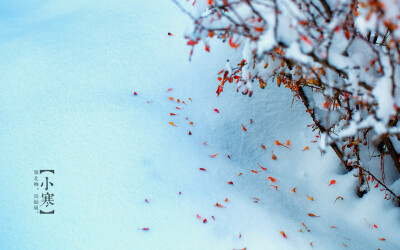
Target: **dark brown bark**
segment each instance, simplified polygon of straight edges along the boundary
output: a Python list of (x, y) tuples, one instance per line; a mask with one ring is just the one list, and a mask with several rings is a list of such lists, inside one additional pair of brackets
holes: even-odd
[[(313, 112), (312, 107), (310, 107), (308, 99), (302, 87), (299, 87), (298, 92), (299, 95), (302, 101), (305, 106), (309, 111), (310, 115), (312, 118), (315, 124), (318, 128), (321, 133), (325, 133), (327, 131), (326, 130), (320, 123), (316, 118)], [(344, 165), (348, 171), (350, 171), (354, 168), (352, 166), (348, 166), (347, 163), (344, 158), (345, 158), (344, 155), (339, 148), (335, 142), (331, 142), (333, 143), (330, 143), (330, 146), (334, 151)]]

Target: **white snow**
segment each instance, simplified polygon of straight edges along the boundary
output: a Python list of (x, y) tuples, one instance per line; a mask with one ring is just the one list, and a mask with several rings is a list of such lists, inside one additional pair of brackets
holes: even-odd
[[(399, 210), (390, 202), (383, 199), (384, 193), (373, 187), (361, 200), (355, 193), (357, 182), (354, 172), (343, 174), (344, 168), (331, 150), (321, 157), (316, 136), (307, 125), (313, 123), (302, 104), (296, 101), (291, 109), (292, 94), (287, 90), (271, 84), (264, 90), (256, 89), (252, 98), (238, 94), (228, 82), (220, 96), (216, 98), (217, 74), (233, 51), (223, 44), (211, 42), (212, 54), (206, 53), (203, 46), (196, 47), (192, 62), (188, 62), (189, 48), (183, 38), (183, 31), (191, 21), (170, 1), (119, 0), (109, 1), (102, 0), (24, 1), (3, 1), (1, 25), (0, 66), (0, 176), (2, 200), (0, 210), (0, 249), (242, 249), (311, 249), (310, 241), (315, 249), (341, 249), (345, 243), (351, 249), (400, 249)], [(55, 215), (39, 215), (33, 209), (34, 169), (55, 169)], [(290, 149), (275, 144), (275, 139), (284, 144), (290, 139)], [(276, 41), (268, 41), (263, 49), (272, 47)], [(284, 231), (287, 237), (283, 238), (279, 231)], [(309, 217), (309, 212), (321, 217)], [(216, 203), (222, 204), (224, 208), (215, 207)], [(273, 183), (268, 177), (279, 179)], [(177, 103), (177, 98), (188, 104)], [(278, 160), (272, 159), (272, 150)], [(149, 231), (138, 230), (148, 226)], [(334, 179), (337, 184), (327, 185)], [(258, 164), (268, 169), (263, 171)], [(398, 181), (393, 185), (398, 190)]]

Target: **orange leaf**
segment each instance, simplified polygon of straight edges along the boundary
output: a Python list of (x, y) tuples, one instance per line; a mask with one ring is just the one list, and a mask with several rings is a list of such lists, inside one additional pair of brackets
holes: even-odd
[(171, 101), (173, 101), (175, 99), (172, 97), (167, 98)]
[(257, 163), (260, 168), (265, 171), (268, 169), (264, 167), (263, 167), (258, 163)]
[(350, 39), (350, 34), (348, 30), (346, 28), (345, 35), (345, 36), (347, 40)]
[(224, 206), (218, 203), (216, 203), (215, 206), (222, 208), (224, 208)]
[(266, 149), (265, 145), (261, 145), (261, 146), (265, 151)]
[(292, 192), (296, 192), (296, 187), (292, 189)]
[(259, 173), (259, 171), (251, 170), (251, 172), (255, 173)]
[(225, 202), (229, 202), (228, 197), (227, 199), (226, 197)]
[(311, 213), (309, 213), (307, 214), (311, 217), (321, 217), (316, 215), (315, 215)]
[(235, 44), (233, 41), (233, 36), (231, 36), (229, 40), (229, 44), (232, 48), (237, 49), (240, 45), (240, 43)]
[(193, 40), (189, 40), (187, 44), (188, 45), (193, 46), (197, 44), (198, 43)]
[(287, 146), (291, 145), (290, 144), (290, 140), (287, 140)]
[(278, 187), (279, 186), (270, 185), (271, 186), (275, 188), (277, 191)]
[(284, 232), (285, 231), (280, 231), (280, 233), (284, 238), (288, 238), (287, 237)]
[(258, 32), (263, 32), (264, 28), (262, 27), (255, 27), (254, 29)]
[(302, 150), (304, 151), (309, 149), (309, 147), (307, 146)]
[(272, 158), (273, 160), (277, 160), (276, 154), (275, 156), (273, 152), (272, 153)]
[(177, 127), (173, 122), (169, 122), (170, 125), (176, 127)]
[(383, 241), (387, 240), (384, 238), (379, 238), (379, 240)]
[(311, 42), (306, 36), (302, 35), (301, 36), (301, 40), (302, 40), (308, 44), (311, 45), (312, 43)]
[(300, 25), (305, 26), (306, 26), (308, 22), (304, 20), (300, 20), (299, 23)]
[(238, 176), (241, 176), (243, 174), (241, 173), (240, 172)]
[(336, 181), (335, 180), (331, 180), (330, 184), (327, 186), (331, 185), (336, 184)]
[(272, 177), (268, 177), (268, 179), (269, 179), (273, 182), (279, 181), (278, 182), (280, 181)]
[(217, 153), (213, 155), (210, 155), (211, 158), (215, 158), (219, 153)]

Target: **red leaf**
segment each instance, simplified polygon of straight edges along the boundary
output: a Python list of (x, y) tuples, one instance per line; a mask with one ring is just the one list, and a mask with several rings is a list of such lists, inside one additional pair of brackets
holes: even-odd
[(306, 36), (302, 35), (301, 36), (301, 40), (302, 40), (308, 44), (311, 45), (312, 43), (311, 42)]
[(216, 113), (220, 113), (218, 109), (214, 109), (214, 110)]
[(233, 185), (233, 182), (231, 181), (228, 182), (229, 185)]
[(205, 171), (206, 173), (206, 169), (204, 168), (198, 168), (202, 171)]
[(235, 44), (233, 41), (233, 36), (231, 36), (229, 40), (229, 44), (232, 48), (237, 49), (240, 45), (240, 43)]
[(190, 39), (187, 44), (188, 45), (193, 46), (197, 44), (197, 41), (192, 40)]
[(223, 87), (220, 85), (219, 84), (217, 91), (216, 90), (217, 96), (217, 98), (222, 91), (223, 91)]
[(245, 125), (241, 124), (242, 126), (242, 128), (246, 133), (247, 129), (243, 126)]
[(207, 219), (205, 219), (204, 218), (203, 223), (207, 223)]
[(336, 184), (336, 181), (335, 180), (331, 180), (330, 184), (328, 186), (335, 184)]

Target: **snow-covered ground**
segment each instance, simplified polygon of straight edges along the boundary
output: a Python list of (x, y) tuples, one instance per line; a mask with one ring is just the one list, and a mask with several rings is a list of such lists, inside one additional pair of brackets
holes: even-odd
[[(377, 189), (372, 189), (362, 200), (355, 196), (356, 179), (352, 173), (346, 174), (332, 151), (321, 157), (315, 142), (315, 134), (306, 125), (312, 123), (301, 103), (294, 102), (291, 109), (292, 96), (288, 90), (271, 85), (264, 90), (257, 90), (252, 98), (236, 94), (234, 86), (227, 86), (217, 99), (215, 92), (217, 85), (216, 74), (233, 52), (219, 44), (212, 44), (210, 55), (199, 48), (195, 50), (192, 62), (188, 62), (189, 50), (182, 35), (191, 22), (171, 1), (120, 0), (106, 1), (31, 1), (15, 0), (1, 2), (0, 35), (0, 177), (1, 187), (0, 226), (0, 249), (243, 249), (342, 249), (400, 249), (400, 218), (398, 209)], [(35, 169), (54, 169), (55, 215), (39, 215), (33, 208), (33, 175)], [(275, 139), (285, 144), (290, 139), (290, 149), (275, 144)], [(272, 160), (272, 150), (277, 159)]]

